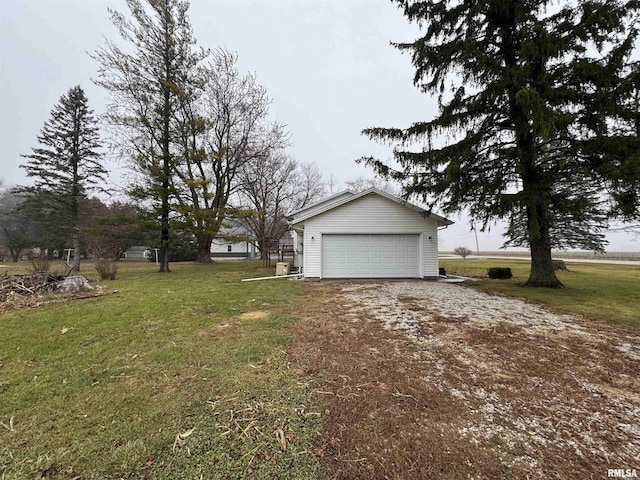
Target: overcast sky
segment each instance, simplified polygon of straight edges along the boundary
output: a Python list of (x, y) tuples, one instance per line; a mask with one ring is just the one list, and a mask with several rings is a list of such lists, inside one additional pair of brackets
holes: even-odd
[[(404, 127), (415, 121), (430, 119), (436, 112), (436, 100), (417, 91), (412, 84), (413, 69), (409, 58), (390, 46), (390, 41), (413, 40), (417, 32), (389, 0), (192, 0), (190, 14), (195, 36), (202, 47), (210, 48), (223, 47), (238, 53), (240, 70), (254, 72), (273, 100), (271, 111), (273, 119), (287, 125), (293, 141), (289, 153), (301, 162), (314, 162), (326, 176), (332, 175), (340, 190), (344, 182), (360, 176), (371, 177), (371, 171), (355, 163), (355, 159), (368, 154), (387, 160), (392, 156), (390, 147), (376, 144), (360, 134), (362, 129), (371, 126)], [(104, 110), (108, 94), (90, 81), (97, 76), (97, 63), (87, 55), (103, 44), (105, 38), (119, 40), (107, 11), (107, 7), (128, 13), (124, 0), (3, 0), (0, 12), (0, 176), (7, 185), (26, 183), (19, 156), (37, 145), (36, 137), (60, 97), (72, 86), (81, 85), (97, 115)], [(457, 246), (467, 246), (475, 251), (475, 239), (465, 218), (451, 217), (457, 223), (441, 233), (441, 249), (449, 250)], [(609, 251), (639, 250), (640, 244), (627, 235), (612, 235)], [(501, 227), (479, 236), (480, 250), (495, 250), (502, 244)], [(122, 185), (122, 169), (110, 164), (114, 185)]]

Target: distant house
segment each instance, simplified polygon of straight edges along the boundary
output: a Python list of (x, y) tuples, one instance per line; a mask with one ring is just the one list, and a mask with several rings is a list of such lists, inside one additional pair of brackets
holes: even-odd
[(151, 248), (147, 246), (132, 246), (123, 253), (122, 258), (127, 259), (153, 259), (152, 256), (153, 252)]
[(301, 267), (305, 278), (438, 278), (438, 230), (452, 224), (450, 220), (434, 214), (385, 192), (372, 188), (359, 193), (344, 191), (290, 214), (287, 218), (294, 232), (295, 266)]
[(215, 237), (211, 246), (211, 257), (216, 258), (257, 258), (257, 249), (254, 243), (247, 241), (236, 242), (230, 241), (222, 237)]

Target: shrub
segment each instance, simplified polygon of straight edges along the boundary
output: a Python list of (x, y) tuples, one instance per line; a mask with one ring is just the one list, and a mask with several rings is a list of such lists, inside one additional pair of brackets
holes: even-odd
[(118, 270), (119, 265), (118, 262), (120, 250), (119, 247), (113, 245), (107, 246), (103, 245), (99, 247), (95, 245), (92, 249), (92, 255), (94, 259), (94, 267), (100, 276), (100, 280), (115, 280)]
[[(176, 244), (170, 244), (169, 251), (169, 261), (174, 262), (196, 261), (198, 257), (198, 253), (197, 244), (194, 242), (191, 243), (187, 242), (183, 242)], [(154, 260), (155, 262), (155, 255)]]
[[(198, 250), (196, 244), (186, 244), (182, 243), (177, 245), (170, 244), (169, 249), (169, 262), (177, 262), (196, 261), (198, 258)], [(159, 259), (159, 252), (156, 253), (155, 249), (149, 249), (150, 254), (146, 257), (149, 262), (156, 263), (156, 256), (157, 254)]]
[(49, 258), (46, 252), (41, 252), (37, 255), (30, 255), (29, 258), (31, 265), (31, 272), (35, 274), (36, 273), (45, 273), (49, 272), (51, 268)]
[(493, 267), (488, 269), (488, 275), (490, 279), (508, 279), (512, 278), (512, 273), (511, 268), (501, 267)]
[(118, 264), (116, 259), (105, 257), (99, 257), (94, 259), (94, 267), (98, 273), (101, 280), (115, 280), (118, 270)]

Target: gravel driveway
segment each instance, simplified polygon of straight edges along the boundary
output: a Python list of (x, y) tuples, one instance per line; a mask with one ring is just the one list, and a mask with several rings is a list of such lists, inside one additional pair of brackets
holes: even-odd
[[(344, 373), (366, 367), (368, 375), (386, 375), (384, 368), (375, 367), (391, 361), (390, 354), (381, 354), (384, 343), (393, 345), (393, 357), (404, 359), (395, 369), (409, 372), (413, 378), (402, 388), (416, 390), (404, 395), (396, 388), (397, 395), (416, 400), (413, 424), (423, 423), (421, 410), (436, 408), (428, 413), (431, 419), (444, 417), (449, 403), (458, 405), (459, 414), (444, 422), (439, 435), (446, 439), (452, 436), (471, 446), (465, 450), (467, 470), (457, 468), (450, 478), (489, 478), (497, 473), (472, 473), (489, 471), (482, 462), (498, 461), (499, 478), (607, 478), (608, 469), (637, 469), (640, 476), (640, 338), (637, 333), (570, 315), (556, 314), (534, 305), (513, 299), (484, 293), (462, 285), (420, 281), (393, 281), (389, 282), (350, 282), (321, 287), (310, 286), (310, 290), (326, 288), (340, 308), (336, 313), (337, 322), (321, 327), (335, 330), (314, 341), (318, 344), (325, 342), (324, 356), (342, 342), (351, 353), (340, 358), (347, 364), (352, 356), (359, 361), (341, 367)], [(352, 395), (362, 398), (362, 387), (346, 384), (335, 392), (337, 397)], [(362, 368), (366, 354), (376, 356), (375, 364)], [(430, 439), (428, 448), (451, 449), (452, 439), (438, 448)], [(431, 391), (439, 392), (444, 400), (441, 405), (432, 397)], [(344, 432), (349, 419), (338, 419), (337, 423)], [(349, 408), (353, 399), (339, 402), (339, 408)], [(356, 431), (366, 428), (367, 418), (362, 417)], [(485, 454), (474, 456), (473, 445)], [(405, 405), (397, 411), (403, 416), (409, 406)], [(413, 431), (414, 442), (423, 435)], [(338, 455), (344, 455), (345, 438)], [(490, 450), (492, 461), (482, 457)], [(366, 395), (377, 395), (372, 386)], [(330, 391), (330, 381), (321, 388)], [(358, 441), (360, 445), (367, 440), (361, 437)], [(354, 375), (342, 373), (338, 378)]]

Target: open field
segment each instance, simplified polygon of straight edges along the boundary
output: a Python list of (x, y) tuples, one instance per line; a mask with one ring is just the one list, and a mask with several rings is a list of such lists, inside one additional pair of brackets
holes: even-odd
[[(553, 258), (559, 258), (575, 260), (595, 260), (618, 261), (640, 261), (640, 251), (636, 252), (613, 252), (597, 253), (586, 251), (573, 251), (563, 251), (553, 252)], [(474, 253), (468, 258), (481, 257), (508, 257), (529, 259), (530, 255), (528, 251), (499, 250), (501, 251), (482, 252), (478, 255)], [(440, 252), (442, 255), (459, 258), (454, 252)]]
[[(321, 419), (308, 390), (286, 359), (285, 350), (291, 339), (284, 328), (293, 318), (282, 309), (295, 303), (302, 292), (301, 282), (280, 281), (240, 283), (241, 278), (266, 274), (258, 263), (227, 263), (209, 266), (172, 264), (172, 274), (157, 274), (155, 265), (148, 263), (122, 263), (119, 279), (107, 284), (118, 293), (3, 314), (0, 322), (0, 478), (22, 479), (167, 478), (234, 478), (251, 475), (255, 478), (315, 478), (319, 460), (313, 451)], [(84, 265), (90, 276), (91, 265)]]

